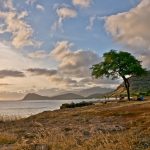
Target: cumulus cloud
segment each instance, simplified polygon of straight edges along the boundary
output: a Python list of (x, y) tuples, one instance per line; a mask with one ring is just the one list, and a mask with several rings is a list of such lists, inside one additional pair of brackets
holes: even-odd
[(64, 57), (65, 57), (71, 53), (70, 49), (73, 44), (71, 43), (68, 42), (70, 41), (60, 41), (62, 42), (57, 42), (53, 50), (52, 50), (50, 55), (54, 56), (56, 60), (62, 61), (60, 60), (64, 59)]
[(7, 11), (0, 11), (0, 19), (2, 19), (2, 21), (0, 29), (0, 34), (9, 33), (12, 35), (10, 39), (13, 46), (15, 46), (17, 48), (21, 48), (28, 45), (35, 45), (36, 41), (33, 41), (31, 38), (31, 37), (33, 33), (32, 27), (24, 21), (24, 19), (27, 15), (28, 17), (28, 13), (25, 11), (18, 13), (17, 12), (14, 7), (12, 1), (10, 0), (11, 1), (6, 1), (7, 3), (7, 7), (9, 7), (9, 10)]
[(68, 74), (69, 76), (76, 77), (82, 77), (89, 76), (90, 74), (90, 70), (89, 68), (94, 64), (100, 61), (100, 57), (95, 53), (91, 51), (87, 51), (79, 50), (73, 52), (71, 49), (72, 43), (70, 43), (67, 41), (61, 41), (63, 42), (58, 42), (53, 50), (52, 50), (50, 55), (51, 55), (59, 61), (59, 65), (58, 68), (60, 72), (64, 74)]
[(92, 1), (93, 0), (72, 0), (73, 4), (76, 5), (77, 5), (81, 7), (89, 7), (91, 5)]
[(117, 82), (115, 81), (110, 80), (106, 79), (95, 79), (91, 77), (91, 73), (90, 69), (92, 65), (100, 62), (101, 60), (100, 56), (96, 53), (92, 51), (77, 50), (73, 50), (73, 43), (71, 43), (68, 41), (60, 41), (62, 42), (57, 42), (50, 54), (56, 61), (58, 61), (58, 71), (57, 75), (52, 77), (53, 78), (49, 78), (51, 82), (55, 83), (60, 82), (66, 86), (72, 87), (72, 89), (85, 88), (89, 87), (98, 86), (108, 87), (108, 86), (113, 88), (117, 86), (120, 82), (119, 79)]
[(55, 84), (58, 85), (59, 83), (59, 86), (64, 88), (68, 87), (72, 87), (72, 88), (76, 86), (77, 86), (77, 81), (72, 79), (71, 78), (58, 75), (57, 76), (53, 76), (50, 78), (49, 79), (50, 82)]
[(45, 9), (43, 5), (37, 4), (36, 7), (36, 9), (40, 11), (44, 11)]
[(57, 9), (57, 15), (61, 18), (59, 19), (63, 20), (67, 18), (73, 18), (77, 16), (77, 12), (73, 9), (66, 7), (62, 7)]
[(143, 50), (147, 51), (145, 54), (148, 54), (148, 58), (146, 55), (144, 56), (147, 57), (148, 60), (150, 55), (150, 32), (149, 28), (150, 24), (150, 1), (148, 0), (142, 0), (136, 7), (127, 12), (119, 13), (118, 14), (106, 17), (105, 22), (106, 20), (105, 26), (107, 31), (111, 34), (114, 39), (127, 47), (137, 51), (139, 54), (143, 53)]
[(25, 77), (24, 73), (20, 71), (10, 70), (0, 70), (0, 78), (13, 77)]
[(74, 9), (70, 8), (66, 6), (60, 6), (62, 7), (57, 7), (56, 10), (57, 16), (58, 14), (58, 19), (54, 24), (52, 28), (55, 29), (63, 27), (62, 26), (62, 24), (65, 19), (74, 18), (77, 16), (77, 11)]
[(23, 11), (18, 15), (18, 19), (22, 19), (28, 16), (28, 12), (27, 11)]
[(4, 6), (6, 8), (10, 9), (11, 10), (15, 10), (15, 7), (14, 9), (13, 4), (11, 0), (7, 0), (3, 1), (0, 1), (0, 4)]
[(70, 53), (70, 55), (66, 56), (63, 60), (59, 66), (59, 68), (63, 73), (68, 74), (72, 74), (72, 76), (77, 77), (75, 76), (80, 77), (85, 77), (90, 75), (90, 67), (94, 64), (99, 62), (100, 60), (100, 59), (97, 54), (91, 51), (76, 50), (78, 51)]
[(31, 68), (27, 69), (27, 72), (31, 73), (33, 75), (37, 75), (38, 76), (42, 75), (47, 76), (52, 76), (57, 74), (57, 70), (50, 70), (42, 68)]

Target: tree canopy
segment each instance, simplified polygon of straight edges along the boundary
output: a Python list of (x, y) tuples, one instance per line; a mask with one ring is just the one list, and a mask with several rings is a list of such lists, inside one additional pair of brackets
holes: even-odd
[(124, 80), (124, 82), (127, 92), (129, 101), (130, 99), (130, 94), (129, 89), (130, 85), (128, 79), (128, 77), (133, 76), (140, 76), (145, 73), (146, 73), (146, 71), (143, 67), (142, 69), (141, 61), (137, 60), (134, 56), (127, 52), (121, 51), (112, 50), (108, 52), (103, 54), (103, 61), (98, 64), (93, 65), (91, 69), (92, 69), (92, 76), (96, 77), (94, 78), (99, 78), (105, 76), (108, 78), (116, 79), (120, 77)]

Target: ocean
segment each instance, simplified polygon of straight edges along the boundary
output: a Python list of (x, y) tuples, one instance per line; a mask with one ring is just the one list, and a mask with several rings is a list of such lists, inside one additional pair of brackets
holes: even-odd
[[(77, 100), (36, 100), (28, 101), (0, 101), (0, 117), (9, 118), (18, 117), (22, 118), (27, 117), (40, 113), (44, 111), (53, 110), (59, 109), (62, 104), (65, 103), (70, 103), (72, 102), (77, 103), (83, 101), (93, 101), (90, 99), (79, 99)], [(95, 99), (92, 100), (95, 101)]]

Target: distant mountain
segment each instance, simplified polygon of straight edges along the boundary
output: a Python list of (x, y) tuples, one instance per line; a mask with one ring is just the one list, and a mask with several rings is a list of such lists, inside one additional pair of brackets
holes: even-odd
[(49, 98), (52, 100), (64, 100), (77, 99), (81, 99), (86, 98), (77, 94), (72, 93), (68, 93), (66, 94), (59, 95), (55, 96)]
[(93, 99), (94, 94), (96, 96), (106, 94), (104, 93), (108, 93), (114, 91), (114, 89), (110, 88), (103, 88), (98, 86), (96, 87), (90, 88), (82, 90), (78, 92), (76, 92), (76, 93), (85, 97), (90, 97), (91, 95)]
[(51, 97), (43, 96), (42, 96), (38, 94), (32, 93), (30, 93), (26, 95), (25, 96), (22, 100), (49, 100), (50, 98)]
[(73, 93), (69, 93), (55, 96), (52, 97), (42, 96), (38, 94), (32, 93), (30, 93), (26, 95), (22, 100), (64, 100), (79, 99), (83, 99), (84, 97)]
[(86, 97), (88, 99), (97, 98), (101, 98), (105, 95), (104, 94), (96, 93), (97, 94), (92, 94)]

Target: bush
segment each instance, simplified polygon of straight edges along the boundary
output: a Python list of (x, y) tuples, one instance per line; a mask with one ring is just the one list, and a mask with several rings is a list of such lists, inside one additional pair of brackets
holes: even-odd
[(61, 109), (69, 108), (82, 107), (86, 106), (93, 105), (93, 102), (88, 102), (82, 101), (84, 102), (74, 103), (73, 102), (69, 104), (67, 103), (61, 105), (60, 108)]

